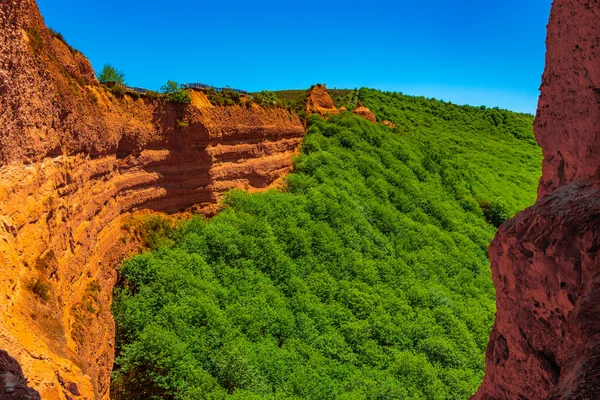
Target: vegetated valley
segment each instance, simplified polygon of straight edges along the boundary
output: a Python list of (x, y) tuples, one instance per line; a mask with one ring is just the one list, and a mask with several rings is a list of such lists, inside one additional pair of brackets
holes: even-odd
[(225, 196), (220, 213), (206, 222), (201, 216), (182, 221), (154, 216), (140, 217), (140, 232), (149, 250), (123, 262), (112, 308), (117, 325), (117, 355), (111, 396), (116, 399), (464, 399), (475, 393), (484, 376), (484, 354), (495, 312), (495, 298), (486, 250), (499, 224), (535, 201), (542, 157), (532, 132), (533, 116), (500, 110), (456, 105), (434, 100), (361, 88), (357, 98), (382, 121), (392, 121), (388, 125), (370, 122), (348, 111), (326, 117), (308, 115), (307, 133), (293, 173), (287, 176), (283, 190), (249, 193), (234, 189)]

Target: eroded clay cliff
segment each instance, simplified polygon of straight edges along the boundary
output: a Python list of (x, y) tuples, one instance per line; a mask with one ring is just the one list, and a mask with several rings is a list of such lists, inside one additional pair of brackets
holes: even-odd
[(116, 265), (133, 250), (132, 244), (123, 238), (122, 221), (130, 213), (140, 210), (176, 212), (196, 204), (214, 204), (223, 192), (234, 187), (253, 190), (268, 187), (291, 168), (293, 155), (301, 141), (305, 129), (298, 117), (282, 109), (238, 106), (213, 107), (202, 92), (191, 92), (192, 104), (185, 106), (147, 99), (117, 98), (98, 84), (88, 60), (49, 32), (33, 0), (10, 0), (0, 3), (0, 303), (0, 348), (17, 360), (30, 384), (45, 399), (85, 399), (108, 398), (109, 378), (114, 356), (114, 325), (110, 311), (111, 295), (116, 279)]
[(339, 110), (336, 108), (334, 103), (327, 90), (326, 86), (322, 84), (317, 84), (310, 89), (308, 95), (306, 107), (307, 114), (318, 114), (324, 116), (328, 114), (338, 114)]
[(554, 0), (548, 29), (546, 64), (535, 126), (536, 136), (544, 152), (543, 175), (539, 186), (537, 203), (501, 227), (489, 250), (497, 298), (497, 314), (486, 356), (486, 377), (474, 399), (600, 399), (600, 391), (600, 97), (600, 2), (585, 0)]

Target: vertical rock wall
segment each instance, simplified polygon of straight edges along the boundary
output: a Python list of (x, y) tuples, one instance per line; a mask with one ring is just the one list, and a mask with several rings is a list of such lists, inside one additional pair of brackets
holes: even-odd
[(596, 0), (554, 0), (548, 28), (546, 64), (535, 126), (536, 135), (544, 153), (543, 174), (538, 191), (538, 202), (501, 227), (489, 250), (497, 298), (497, 314), (486, 356), (486, 377), (474, 399), (600, 399), (600, 93), (600, 3)]
[(44, 400), (107, 399), (114, 356), (114, 324), (110, 310), (112, 290), (116, 280), (116, 265), (134, 249), (124, 238), (121, 229), (123, 217), (138, 210), (174, 212), (199, 203), (215, 203), (223, 192), (231, 188), (258, 189), (269, 187), (292, 167), (292, 156), (303, 139), (304, 127), (296, 115), (280, 108), (263, 109), (257, 106), (213, 107), (203, 93), (192, 92), (192, 104), (185, 106), (147, 99), (117, 98), (99, 85), (89, 62), (82, 54), (71, 49), (46, 28), (34, 0), (1, 0), (0, 12), (0, 347), (13, 358), (11, 377), (16, 376), (15, 362), (19, 363), (31, 387), (38, 391)]

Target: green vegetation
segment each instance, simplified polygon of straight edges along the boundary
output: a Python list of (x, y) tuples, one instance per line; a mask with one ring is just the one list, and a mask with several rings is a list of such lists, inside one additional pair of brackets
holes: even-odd
[(160, 91), (164, 96), (166, 100), (174, 103), (183, 104), (188, 104), (191, 102), (191, 98), (186, 90), (185, 90), (176, 82), (169, 80), (166, 84), (161, 87)]
[(486, 219), (484, 205), (502, 204), (496, 217), (514, 213), (534, 202), (542, 155), (533, 138), (531, 115), (455, 105), (438, 101), (361, 89), (360, 98), (379, 118), (392, 121), (398, 128), (374, 124), (347, 112), (326, 121), (315, 115), (308, 117), (309, 129), (294, 173), (287, 177), (287, 190), (257, 193), (229, 192), (221, 213), (207, 222), (197, 217), (174, 228), (162, 221), (146, 228), (160, 233), (148, 243), (154, 250), (125, 261), (120, 271), (122, 280), (115, 292), (113, 311), (117, 325), (117, 353), (112, 394), (117, 399), (467, 399), (483, 380), (484, 353), (496, 308), (486, 249), (496, 230)]
[(97, 75), (97, 79), (101, 82), (113, 82), (121, 84), (125, 84), (125, 73), (109, 64), (105, 64), (101, 72)]
[(204, 91), (208, 98), (211, 103), (216, 106), (228, 106), (237, 105), (241, 104), (241, 100), (242, 96), (238, 93), (229, 88), (225, 88), (221, 91), (216, 91), (213, 87), (208, 89)]
[(42, 38), (40, 33), (36, 28), (32, 27), (27, 30), (27, 35), (29, 40), (29, 44), (34, 52), (34, 53), (38, 54), (45, 46), (45, 44)]
[(337, 109), (338, 108), (344, 107), (348, 110), (351, 111), (355, 109), (358, 105), (359, 95), (359, 90), (357, 89), (352, 90), (340, 89), (327, 89)]
[(30, 290), (44, 303), (49, 300), (50, 296), (50, 286), (47, 281), (41, 278), (37, 278), (37, 279), (30, 281), (27, 286), (29, 290)]
[(109, 89), (112, 94), (119, 98), (123, 98), (125, 94), (125, 90), (123, 86), (119, 85), (114, 85)]

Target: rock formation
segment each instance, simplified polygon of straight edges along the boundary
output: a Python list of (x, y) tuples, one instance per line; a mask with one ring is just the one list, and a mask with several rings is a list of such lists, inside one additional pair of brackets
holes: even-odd
[(497, 298), (497, 314), (486, 356), (486, 377), (474, 399), (600, 399), (600, 138), (600, 7), (597, 1), (554, 0), (548, 28), (546, 65), (535, 126), (536, 136), (544, 151), (543, 175), (539, 186), (537, 203), (501, 227), (489, 250)]
[[(347, 111), (346, 107), (336, 108), (334, 103), (325, 85), (317, 84), (309, 90), (307, 98), (306, 110), (307, 114), (318, 114), (325, 117), (329, 114), (338, 114), (341, 112)], [(377, 119), (374, 113), (359, 101), (357, 107), (352, 112), (357, 115), (374, 123), (377, 123)]]
[(45, 399), (107, 399), (109, 394), (109, 378), (114, 356), (114, 324), (110, 310), (112, 290), (116, 280), (116, 266), (134, 248), (123, 236), (121, 228), (124, 216), (137, 210), (175, 212), (199, 203), (215, 203), (224, 191), (234, 187), (255, 189), (266, 188), (292, 167), (292, 156), (304, 136), (304, 128), (298, 117), (282, 109), (238, 106), (213, 107), (202, 92), (191, 92), (192, 104), (185, 106), (144, 98), (135, 100), (129, 96), (119, 99), (100, 86), (87, 59), (47, 30), (34, 0), (8, 0), (0, 4), (0, 186), (0, 347), (17, 360), (30, 384)]
[(355, 114), (374, 123), (378, 122), (376, 117), (371, 110), (366, 107), (359, 101), (356, 109), (352, 111)]
[(307, 114), (319, 114), (325, 116), (328, 114), (338, 114), (339, 112), (329, 94), (326, 86), (321, 84), (317, 84), (310, 89), (308, 95), (306, 109)]
[(384, 120), (383, 119), (382, 124), (387, 126), (393, 129), (397, 128), (396, 127), (396, 125), (390, 121), (386, 120)]

